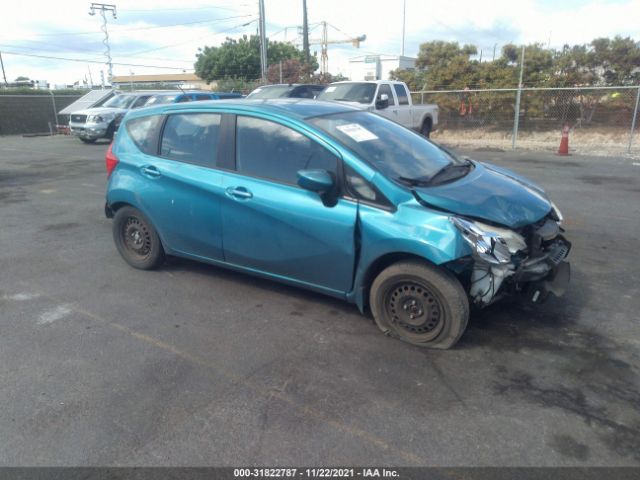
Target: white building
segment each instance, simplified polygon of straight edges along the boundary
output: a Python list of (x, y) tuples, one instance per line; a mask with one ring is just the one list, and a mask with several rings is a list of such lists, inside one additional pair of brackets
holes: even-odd
[(349, 59), (350, 74), (349, 78), (354, 81), (371, 80), (389, 80), (391, 71), (398, 69), (415, 69), (416, 58), (397, 55), (363, 55), (355, 57)]

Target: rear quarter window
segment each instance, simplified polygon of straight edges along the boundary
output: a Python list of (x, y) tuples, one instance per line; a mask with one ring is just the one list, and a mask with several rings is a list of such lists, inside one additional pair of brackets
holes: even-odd
[(162, 122), (162, 115), (151, 115), (153, 116), (137, 117), (126, 122), (126, 130), (138, 148), (143, 152), (150, 155), (157, 155), (158, 138), (159, 132)]

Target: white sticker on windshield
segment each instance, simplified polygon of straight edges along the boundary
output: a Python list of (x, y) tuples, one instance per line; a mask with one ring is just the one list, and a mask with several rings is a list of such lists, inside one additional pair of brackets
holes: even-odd
[(359, 143), (361, 142), (379, 139), (375, 134), (358, 124), (353, 123), (337, 126), (336, 128), (354, 140)]
[(336, 90), (336, 86), (330, 86), (328, 87), (327, 87), (325, 91), (328, 92), (332, 92)]

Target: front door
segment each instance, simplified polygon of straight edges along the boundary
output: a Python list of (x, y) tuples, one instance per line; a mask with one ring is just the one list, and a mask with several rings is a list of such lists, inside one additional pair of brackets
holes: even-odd
[(300, 188), (296, 183), (298, 169), (325, 169), (337, 177), (339, 158), (315, 141), (288, 127), (264, 119), (238, 115), (236, 133), (236, 171), (224, 175), (225, 198), (222, 207), (224, 255), (227, 262), (336, 293), (344, 293), (351, 289), (355, 256), (354, 234), (357, 214), (357, 203), (341, 199), (334, 205), (325, 205), (318, 194)]

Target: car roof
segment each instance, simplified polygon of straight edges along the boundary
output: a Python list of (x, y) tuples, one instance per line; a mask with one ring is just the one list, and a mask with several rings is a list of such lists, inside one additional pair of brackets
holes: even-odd
[(276, 84), (264, 85), (257, 87), (253, 90), (260, 89), (264, 89), (276, 87), (288, 87), (293, 88), (301, 86), (318, 87), (322, 87), (323, 89), (326, 85), (315, 84), (297, 83), (287, 84), (281, 83), (283, 84)]
[(285, 99), (252, 99), (239, 99), (204, 101), (153, 106), (138, 111), (130, 118), (157, 113), (163, 113), (178, 110), (182, 111), (189, 110), (210, 110), (212, 106), (217, 110), (229, 109), (230, 110), (279, 115), (283, 115), (300, 119), (343, 112), (360, 111), (360, 109), (350, 106), (335, 102), (328, 102), (306, 99), (289, 98)]

